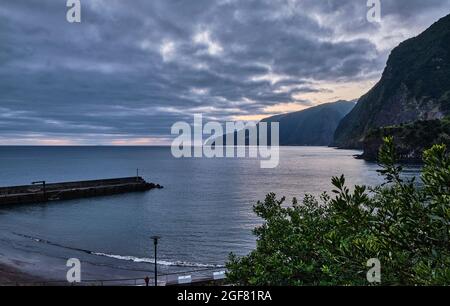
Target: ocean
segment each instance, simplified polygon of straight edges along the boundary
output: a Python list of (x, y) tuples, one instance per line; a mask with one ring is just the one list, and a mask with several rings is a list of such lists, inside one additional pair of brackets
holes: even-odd
[[(348, 184), (376, 185), (381, 182), (377, 164), (353, 158), (358, 151), (344, 150), (322, 147), (280, 147), (280, 165), (273, 169), (261, 169), (259, 160), (253, 159), (241, 159), (173, 158), (169, 147), (0, 147), (0, 186), (23, 185), (35, 181), (59, 182), (133, 176), (139, 168), (139, 174), (148, 181), (163, 185), (165, 189), (146, 192), (41, 204), (0, 207), (0, 262), (15, 266), (28, 273), (56, 280), (64, 280), (67, 272), (66, 261), (70, 258), (78, 258), (82, 264), (82, 276), (84, 280), (137, 278), (153, 273), (153, 243), (150, 237), (154, 235), (162, 236), (158, 246), (158, 269), (161, 276), (194, 271), (222, 270), (230, 252), (244, 256), (256, 247), (252, 229), (263, 222), (252, 212), (252, 206), (270, 192), (275, 192), (279, 197), (286, 196), (289, 202), (294, 197), (301, 199), (305, 193), (317, 195), (331, 189), (331, 177), (345, 173)], [(406, 175), (416, 176), (420, 168), (411, 166)]]

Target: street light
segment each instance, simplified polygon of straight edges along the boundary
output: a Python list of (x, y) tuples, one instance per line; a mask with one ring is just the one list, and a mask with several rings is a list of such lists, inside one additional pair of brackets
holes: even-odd
[(155, 281), (154, 286), (157, 286), (157, 248), (158, 240), (162, 237), (158, 236), (152, 236), (151, 239), (153, 239), (154, 245), (154, 277)]
[(31, 185), (41, 184), (43, 187), (43, 191), (44, 201), (48, 200), (46, 198), (46, 181), (36, 181), (31, 183), (33, 184)]

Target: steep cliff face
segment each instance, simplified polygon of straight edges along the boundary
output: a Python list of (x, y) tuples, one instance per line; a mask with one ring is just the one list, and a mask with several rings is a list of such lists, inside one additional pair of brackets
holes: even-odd
[(324, 104), (301, 111), (272, 117), (262, 120), (264, 122), (279, 122), (280, 126), (280, 145), (285, 146), (327, 146), (331, 144), (335, 130), (342, 118), (352, 110), (356, 102), (342, 101), (337, 102)]
[(355, 107), (340, 123), (335, 133), (333, 145), (344, 148), (362, 148), (365, 136), (373, 129), (382, 127), (398, 125), (423, 120), (441, 119), (450, 113), (450, 14), (437, 22), (424, 32), (418, 36), (402, 43), (392, 51), (381, 79), (376, 86), (360, 99)]
[[(333, 136), (337, 126), (343, 117), (350, 112), (355, 105), (356, 101), (336, 101), (338, 102), (328, 103), (306, 109), (301, 111), (279, 115), (267, 118), (260, 121), (270, 123), (275, 122), (279, 122), (279, 144), (282, 146), (329, 146), (333, 140)], [(268, 143), (271, 144), (271, 125), (268, 124), (267, 133), (268, 131)], [(222, 140), (223, 144), (227, 146), (226, 137), (228, 135), (223, 135)], [(234, 133), (234, 143), (237, 144), (237, 133)], [(247, 130), (246, 135), (246, 145), (249, 144)], [(211, 144), (215, 144), (215, 140), (211, 140)]]

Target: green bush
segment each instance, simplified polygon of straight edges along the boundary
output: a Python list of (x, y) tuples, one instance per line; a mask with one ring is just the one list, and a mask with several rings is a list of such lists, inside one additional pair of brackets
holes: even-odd
[(393, 138), (384, 138), (384, 144), (379, 153), (380, 173), (385, 179), (385, 184), (372, 188), (354, 186), (351, 191), (346, 185), (344, 176), (332, 178), (334, 197), (324, 192), (319, 200), (308, 194), (300, 204), (295, 198), (291, 205), (285, 205), (285, 198), (278, 199), (274, 193), (269, 194), (263, 202), (258, 202), (254, 207), (254, 212), (265, 221), (262, 225), (254, 229), (257, 240), (256, 249), (247, 256), (241, 258), (231, 254), (227, 265), (229, 282), (238, 285), (369, 285), (366, 276), (369, 269), (366, 264), (370, 258), (377, 258), (381, 264), (381, 285), (450, 285), (450, 160), (444, 145), (437, 145), (423, 153), (424, 167), (422, 171), (420, 185), (413, 180), (402, 180), (402, 168), (396, 162)]

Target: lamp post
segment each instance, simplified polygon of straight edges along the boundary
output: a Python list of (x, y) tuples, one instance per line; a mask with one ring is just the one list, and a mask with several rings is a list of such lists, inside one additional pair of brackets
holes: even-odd
[(154, 245), (154, 277), (155, 281), (154, 282), (154, 286), (157, 286), (157, 248), (158, 240), (162, 237), (158, 236), (152, 236), (151, 239), (153, 239)]
[(37, 182), (32, 182), (32, 185), (41, 184), (43, 187), (43, 191), (44, 201), (47, 201), (46, 196), (46, 181), (35, 181)]

